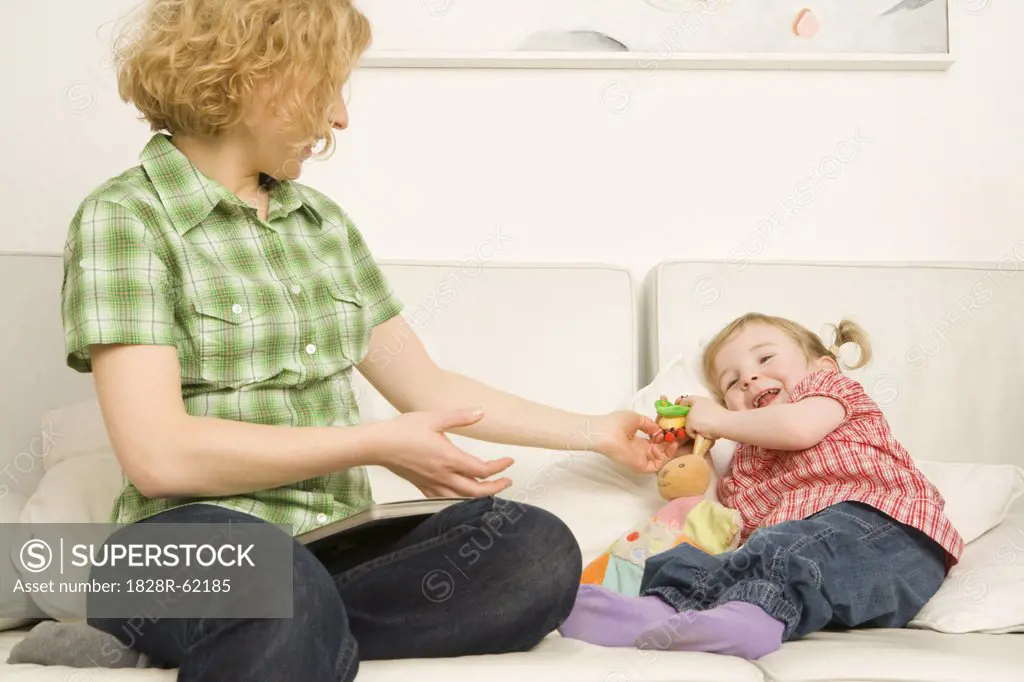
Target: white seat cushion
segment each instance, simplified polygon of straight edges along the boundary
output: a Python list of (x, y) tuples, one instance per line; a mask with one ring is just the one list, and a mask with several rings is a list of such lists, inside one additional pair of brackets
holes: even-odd
[[(763, 682), (765, 678), (754, 665), (736, 658), (697, 653), (673, 653), (596, 647), (552, 634), (533, 650), (525, 653), (433, 659), (417, 659), (362, 662), (357, 678), (358, 682), (406, 682), (412, 679), (422, 682), (475, 682), (483, 678), (491, 682), (671, 682)], [(149, 669), (75, 669), (62, 666), (8, 665), (0, 663), (0, 678), (7, 682), (166, 682), (175, 681), (176, 671)], [(0, 633), (0, 661), (6, 661), (11, 648), (26, 632), (15, 630)]]
[(1024, 635), (950, 634), (908, 629), (877, 629), (842, 632), (818, 632), (801, 641), (787, 643), (779, 650), (755, 662), (769, 680), (780, 682), (1020, 682), (1024, 668)]
[(420, 659), (403, 661), (369, 662), (362, 664), (358, 682), (406, 682), (412, 678), (420, 682), (473, 682), (484, 679), (490, 682), (628, 682), (762, 682), (764, 678), (757, 668), (750, 663), (737, 658), (698, 653), (643, 651), (633, 648), (604, 648), (562, 638), (554, 633), (531, 652), (496, 656), (463, 657), (455, 660), (435, 659)]
[[(1024, 635), (950, 635), (928, 631), (884, 629), (817, 633), (801, 641), (787, 643), (779, 650), (753, 663), (726, 656), (595, 647), (552, 634), (531, 652), (494, 656), (362, 662), (359, 682), (404, 682), (410, 678), (423, 682), (469, 682), (483, 678), (491, 682), (691, 682), (762, 682), (963, 682), (970, 679), (988, 682), (1019, 682), (1024, 663)], [(0, 680), (15, 682), (174, 682), (175, 670), (76, 669), (60, 666), (0, 665)], [(26, 634), (23, 630), (0, 632), (0, 661), (6, 660), (12, 647)]]

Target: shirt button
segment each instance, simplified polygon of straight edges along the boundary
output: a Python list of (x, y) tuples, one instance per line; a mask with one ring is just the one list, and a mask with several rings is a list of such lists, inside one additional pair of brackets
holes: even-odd
[(305, 348), (305, 352), (310, 355), (314, 354), (316, 350), (316, 348), (314, 344), (308, 344)]
[(298, 295), (301, 291), (301, 287), (298, 285), (292, 285), (290, 289), (292, 293)]
[(318, 513), (316, 517), (318, 523), (324, 523), (326, 522), (328, 517), (325, 513)]
[(240, 314), (242, 311), (242, 307), (241, 305), (236, 303), (232, 305), (232, 312), (236, 314)]

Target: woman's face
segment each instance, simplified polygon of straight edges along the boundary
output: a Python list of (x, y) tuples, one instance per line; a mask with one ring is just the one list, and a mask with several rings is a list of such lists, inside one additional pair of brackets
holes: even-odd
[[(250, 123), (247, 143), (253, 164), (261, 171), (279, 180), (295, 180), (301, 175), (302, 164), (309, 159), (322, 140), (311, 139), (296, 131), (286, 121), (272, 114), (266, 99), (261, 99), (254, 104), (252, 113), (249, 118)], [(349, 124), (348, 112), (342, 93), (338, 97), (327, 114), (331, 126), (336, 130), (344, 130)]]

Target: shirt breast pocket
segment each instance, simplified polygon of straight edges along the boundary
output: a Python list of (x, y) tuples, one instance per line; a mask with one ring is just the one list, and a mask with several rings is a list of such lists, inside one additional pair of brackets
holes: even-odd
[(351, 364), (359, 363), (364, 357), (368, 349), (371, 330), (369, 323), (369, 314), (365, 297), (344, 268), (328, 268), (321, 278), (324, 288), (323, 300), (325, 313), (324, 334), (329, 339), (330, 347)]
[(263, 382), (281, 373), (287, 368), (288, 352), (294, 345), (295, 327), (279, 286), (235, 277), (219, 277), (198, 288), (191, 297), (194, 339), (199, 356), (195, 365), (204, 381), (224, 387), (237, 388)]

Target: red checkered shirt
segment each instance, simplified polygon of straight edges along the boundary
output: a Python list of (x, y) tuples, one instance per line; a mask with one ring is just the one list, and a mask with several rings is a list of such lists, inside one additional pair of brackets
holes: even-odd
[(825, 396), (838, 400), (847, 411), (840, 425), (816, 445), (801, 451), (774, 450), (738, 443), (728, 473), (719, 480), (718, 492), (721, 503), (740, 512), (743, 522), (740, 541), (745, 542), (756, 528), (791, 520), (803, 519), (831, 505), (845, 501), (858, 501), (876, 508), (900, 522), (920, 530), (941, 545), (948, 553), (947, 570), (959, 561), (963, 548), (963, 540), (944, 513), (945, 502), (938, 490), (915, 466), (909, 454), (893, 436), (883, 413), (858, 382), (834, 371), (820, 370), (803, 379), (795, 388), (789, 400), (794, 403), (811, 396)]

